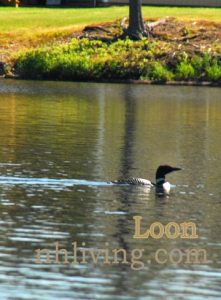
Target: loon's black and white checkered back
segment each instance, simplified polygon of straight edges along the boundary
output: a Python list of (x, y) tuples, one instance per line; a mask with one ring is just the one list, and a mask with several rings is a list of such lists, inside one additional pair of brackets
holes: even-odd
[(152, 186), (152, 185), (151, 181), (147, 180), (148, 179), (136, 178), (130, 178), (128, 179), (122, 179), (115, 181), (114, 182), (114, 183), (119, 184), (123, 184), (138, 185), (147, 185)]

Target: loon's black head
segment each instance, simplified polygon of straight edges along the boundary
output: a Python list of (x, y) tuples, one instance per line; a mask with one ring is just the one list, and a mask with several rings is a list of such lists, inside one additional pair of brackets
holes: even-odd
[(161, 179), (165, 179), (165, 175), (174, 171), (177, 171), (182, 169), (180, 168), (172, 167), (168, 165), (162, 165), (160, 166), (159, 166), (156, 172), (156, 180), (159, 179), (157, 180)]

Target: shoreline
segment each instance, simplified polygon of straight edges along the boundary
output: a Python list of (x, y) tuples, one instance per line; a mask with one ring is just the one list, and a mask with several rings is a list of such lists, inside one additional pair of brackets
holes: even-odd
[(68, 38), (62, 39), (50, 45), (47, 44), (28, 49), (22, 49), (17, 53), (13, 53), (0, 62), (0, 74), (3, 78), (18, 79), (81, 82), (95, 82), (112, 83), (166, 85), (177, 86), (202, 86), (221, 87), (221, 22), (217, 23), (203, 20), (199, 21), (183, 21), (173, 18), (166, 18), (164, 22), (159, 24), (149, 33), (150, 37), (135, 41), (128, 38), (122, 38), (122, 27), (119, 20), (94, 26), (89, 25), (73, 34)]
[(135, 80), (131, 79), (125, 80), (117, 80), (113, 79), (107, 80), (78, 80), (80, 81), (75, 80), (71, 81), (72, 80), (56, 80), (36, 79), (25, 79), (15, 75), (0, 75), (0, 80), (13, 80), (36, 81), (45, 82), (49, 81), (54, 82), (76, 82), (95, 83), (99, 83), (120, 84), (128, 84), (149, 85), (159, 85), (164, 86), (162, 85), (169, 86), (186, 86), (207, 87), (221, 87), (221, 83), (218, 83), (206, 81), (192, 81), (194, 80), (188, 81), (170, 81), (162, 82), (164, 81), (144, 80)]

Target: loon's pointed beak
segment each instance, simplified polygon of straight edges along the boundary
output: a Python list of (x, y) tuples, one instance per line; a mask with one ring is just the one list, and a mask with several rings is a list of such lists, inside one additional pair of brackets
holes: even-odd
[(173, 168), (172, 167), (172, 171), (178, 171), (183, 169), (180, 168), (175, 168), (177, 167)]

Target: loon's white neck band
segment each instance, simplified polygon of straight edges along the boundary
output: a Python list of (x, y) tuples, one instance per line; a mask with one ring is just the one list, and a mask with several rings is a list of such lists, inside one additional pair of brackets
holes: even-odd
[(156, 184), (164, 183), (165, 182), (165, 178), (157, 178), (156, 180)]

